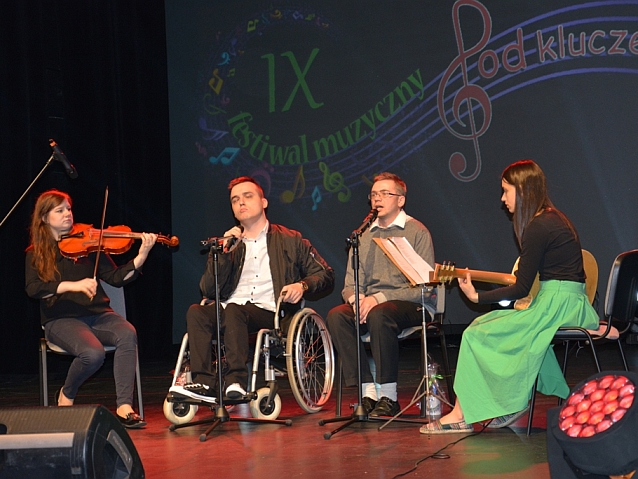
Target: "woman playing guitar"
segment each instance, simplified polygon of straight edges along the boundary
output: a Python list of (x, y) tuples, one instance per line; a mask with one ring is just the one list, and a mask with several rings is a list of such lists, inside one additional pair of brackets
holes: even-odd
[(531, 160), (524, 160), (509, 165), (502, 174), (502, 200), (513, 217), (513, 226), (521, 251), (516, 283), (486, 292), (477, 292), (472, 283), (471, 272), (459, 279), (459, 286), (471, 302), (484, 304), (526, 297), (538, 272), (540, 276), (540, 292), (526, 310), (499, 310), (488, 313), (474, 320), (464, 332), (458, 360), (454, 386), (457, 399), (453, 410), (438, 421), (423, 426), (420, 431), (425, 434), (469, 433), (473, 431), (472, 423), (492, 419), (488, 427), (505, 427), (511, 425), (527, 411), (529, 396), (538, 375), (540, 392), (566, 398), (569, 390), (550, 344), (557, 329), (562, 326), (578, 326), (588, 329), (597, 329), (598, 317), (585, 292), (585, 280), (581, 248), (575, 228), (563, 213), (554, 207), (547, 194), (545, 175), (539, 166)]

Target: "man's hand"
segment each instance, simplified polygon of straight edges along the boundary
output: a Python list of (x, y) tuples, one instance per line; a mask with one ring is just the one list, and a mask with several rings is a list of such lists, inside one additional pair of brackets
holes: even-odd
[[(228, 239), (224, 241), (223, 249), (224, 253), (228, 253), (236, 248), (243, 236), (243, 227), (238, 226), (234, 226), (234, 227), (224, 233), (224, 237), (228, 237)], [(231, 240), (230, 236), (236, 238), (231, 246), (230, 244)]]
[(304, 291), (303, 285), (299, 282), (287, 285), (282, 288), (281, 295), (283, 297), (283, 301), (288, 303), (295, 304), (299, 302), (302, 299)]
[(374, 296), (368, 296), (360, 299), (359, 305), (360, 319), (360, 323), (362, 324), (366, 323), (368, 314), (372, 308), (379, 304)]

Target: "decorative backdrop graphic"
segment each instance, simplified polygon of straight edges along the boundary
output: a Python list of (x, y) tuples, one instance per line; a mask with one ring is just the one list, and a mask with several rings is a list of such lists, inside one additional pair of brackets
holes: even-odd
[[(476, 180), (481, 171), (480, 137), (488, 133), (493, 114), (498, 115), (494, 101), (521, 88), (559, 76), (610, 73), (622, 75), (638, 73), (635, 62), (638, 51), (637, 16), (613, 12), (613, 7), (636, 6), (636, 1), (592, 2), (561, 8), (527, 19), (501, 32), (492, 33), (492, 19), (489, 9), (478, 0), (460, 0), (453, 5), (450, 27), (454, 32), (458, 54), (445, 71), (431, 79), (425, 79), (418, 66), (392, 90), (360, 116), (348, 120), (347, 124), (334, 124), (332, 133), (318, 138), (302, 131), (295, 132), (296, 143), (283, 145), (277, 143), (277, 124), (264, 131), (252, 129), (254, 117), (250, 112), (233, 110), (232, 82), (243, 73), (235, 60), (245, 54), (254, 38), (268, 35), (283, 25), (297, 25), (333, 36), (338, 35), (330, 19), (313, 7), (272, 7), (243, 21), (231, 33), (217, 32), (216, 47), (211, 63), (204, 70), (213, 73), (202, 82), (201, 113), (197, 121), (202, 135), (194, 144), (197, 152), (209, 161), (213, 168), (226, 169), (231, 177), (238, 171), (258, 177), (267, 191), (284, 203), (310, 197), (314, 211), (323, 197), (334, 195), (341, 202), (350, 201), (352, 187), (369, 181), (374, 173), (393, 167), (420, 150), (426, 144), (445, 132), (472, 144), (472, 156), (456, 151), (449, 155), (449, 169), (454, 178), (463, 182)], [(268, 114), (290, 111), (293, 103), (306, 101), (313, 111), (325, 104), (314, 96), (308, 81), (321, 50), (315, 47), (308, 58), (298, 58), (293, 51), (262, 54), (256, 70), (262, 77), (260, 84), (268, 87)], [(277, 89), (277, 70), (286, 66), (294, 70), (296, 83), (287, 96), (285, 88)], [(467, 31), (481, 33), (478, 41), (466, 41)]]
[[(174, 257), (174, 337), (178, 337), (187, 305), (197, 299), (197, 283), (204, 267), (197, 241), (226, 231), (233, 224), (225, 185), (237, 175), (252, 175), (260, 181), (269, 199), (269, 219), (301, 231), (337, 271), (337, 291), (316, 306), (321, 314), (338, 302), (345, 266), (344, 240), (369, 209), (366, 197), (374, 175), (384, 170), (400, 174), (408, 184), (406, 212), (423, 222), (433, 235), (437, 261), (452, 260), (463, 266), (492, 271), (509, 271), (518, 254), (510, 223), (500, 206), (499, 174), (508, 163), (524, 158), (536, 159), (548, 175), (553, 200), (576, 224), (583, 246), (594, 253), (603, 271), (619, 252), (637, 247), (638, 221), (631, 211), (638, 172), (635, 114), (638, 109), (638, 0), (581, 1), (571, 0), (517, 0), (516, 7), (500, 0), (372, 1), (366, 3), (320, 0), (301, 3), (254, 1), (233, 5), (202, 0), (190, 0), (188, 8), (166, 4), (173, 189), (173, 225), (184, 245)], [(451, 289), (448, 319), (455, 323), (467, 323), (478, 313)]]

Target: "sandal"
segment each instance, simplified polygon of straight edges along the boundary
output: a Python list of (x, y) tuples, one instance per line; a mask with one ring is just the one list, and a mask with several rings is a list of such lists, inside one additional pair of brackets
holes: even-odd
[(519, 419), (526, 414), (529, 410), (529, 406), (518, 412), (497, 417), (493, 419), (488, 423), (487, 428), (495, 429), (504, 428), (509, 426), (513, 424)]
[(464, 420), (456, 423), (443, 424), (439, 420), (423, 425), (420, 429), (420, 433), (423, 434), (433, 435), (436, 434), (448, 434), (469, 433), (473, 433), (474, 429), (472, 425), (467, 424)]

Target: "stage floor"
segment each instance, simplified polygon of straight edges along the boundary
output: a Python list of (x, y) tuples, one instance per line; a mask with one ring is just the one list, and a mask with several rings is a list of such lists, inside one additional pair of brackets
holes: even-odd
[[(148, 425), (145, 429), (129, 431), (149, 479), (167, 479), (195, 477), (248, 478), (278, 477), (333, 478), (357, 478), (432, 477), (464, 478), (468, 477), (538, 479), (549, 478), (546, 450), (546, 409), (556, 406), (556, 399), (538, 394), (532, 436), (526, 437), (527, 415), (510, 428), (482, 431), (477, 424), (474, 435), (427, 436), (420, 434), (418, 424), (392, 423), (378, 431), (382, 422), (370, 421), (352, 425), (326, 440), (324, 434), (338, 427), (339, 423), (320, 426), (318, 422), (335, 416), (335, 392), (324, 409), (315, 415), (306, 414), (297, 404), (286, 380), (279, 381), (282, 404), (281, 418), (292, 420), (292, 425), (253, 424), (231, 421), (219, 425), (203, 443), (199, 439), (207, 426), (194, 426), (171, 432), (161, 407), (170, 385), (175, 358), (167, 357), (166, 361), (141, 364), (145, 415)], [(0, 380), (0, 407), (38, 406), (38, 376), (2, 376)], [(77, 399), (76, 404), (102, 404), (114, 412), (114, 387), (111, 374), (112, 366), (108, 361), (102, 371), (83, 386)], [(420, 379), (418, 367), (419, 343), (403, 342), (401, 353), (399, 399), (401, 404), (408, 403)], [(573, 354), (568, 369), (568, 381), (571, 386), (593, 374), (595, 370), (589, 350), (581, 350), (576, 359)], [(615, 370), (621, 368), (620, 356), (614, 343), (600, 346), (602, 369)], [(63, 359), (50, 357), (50, 387), (53, 392), (62, 384), (67, 365)], [(357, 401), (355, 388), (344, 388), (343, 414), (350, 414), (349, 404)], [(625, 345), (625, 350), (632, 370), (638, 370), (638, 347)], [(247, 403), (235, 407), (230, 413), (231, 417), (251, 417)], [(195, 420), (212, 416), (210, 408), (200, 407)], [(433, 342), (429, 349), (436, 362), (441, 356)], [(407, 414), (417, 417), (419, 410), (414, 406)], [(457, 350), (452, 348), (451, 360), (455, 363)], [(430, 457), (439, 452), (446, 455), (442, 458)]]

